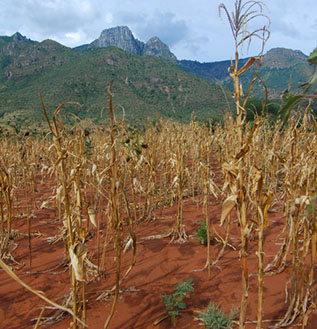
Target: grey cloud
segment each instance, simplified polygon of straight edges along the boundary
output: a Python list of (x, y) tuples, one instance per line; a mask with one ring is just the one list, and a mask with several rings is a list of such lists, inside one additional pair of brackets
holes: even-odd
[(97, 10), (91, 7), (82, 8), (76, 1), (70, 1), (72, 2), (64, 1), (65, 5), (64, 5), (59, 8), (53, 8), (42, 6), (41, 11), (34, 11), (30, 13), (30, 17), (35, 24), (43, 29), (47, 29), (55, 31), (63, 31), (61, 32), (69, 31), (73, 31), (73, 30), (89, 23), (98, 18), (99, 14)]
[(194, 57), (199, 57), (203, 52), (207, 52), (206, 45), (210, 45), (211, 43), (208, 37), (198, 37), (196, 38), (188, 39), (183, 42), (182, 43), (184, 48), (187, 49), (188, 52), (193, 54), (196, 56)]
[(152, 37), (155, 36), (159, 37), (160, 39), (171, 47), (175, 45), (186, 37), (189, 29), (185, 20), (178, 19), (174, 13), (168, 12), (163, 13), (161, 12), (156, 12), (151, 15), (147, 15), (138, 13), (122, 12), (118, 12), (114, 17), (114, 22), (118, 22), (120, 24), (128, 25), (132, 30), (142, 41), (146, 41)]
[(288, 37), (295, 38), (300, 36), (300, 32), (295, 28), (294, 28), (293, 24), (287, 23), (282, 22), (284, 21), (278, 20), (274, 20), (272, 24), (270, 29), (271, 33), (278, 33)]
[[(11, 25), (21, 29), (28, 30), (39, 31), (44, 34), (51, 35), (64, 35), (69, 32), (76, 32), (77, 29), (82, 28), (100, 17), (100, 13), (95, 6), (90, 5), (90, 2), (79, 0), (62, 1), (56, 0), (47, 0), (45, 1), (37, 0), (21, 2), (22, 1), (12, 0), (11, 5), (5, 14), (7, 17), (12, 19)], [(19, 22), (17, 25), (16, 21)]]
[[(50, 38), (69, 46), (77, 46), (84, 43), (88, 43), (99, 37), (101, 30), (119, 25), (128, 25), (137, 38), (145, 42), (155, 35), (168, 45), (178, 58), (196, 59), (203, 61), (219, 60), (230, 58), (232, 54), (232, 36), (226, 19), (221, 20), (218, 15), (218, 2), (207, 0), (194, 1), (188, 0), (123, 0), (116, 1), (92, 0), (0, 0), (0, 35), (12, 35), (16, 30), (32, 39), (39, 41)], [(316, 35), (317, 23), (316, 16), (317, 4), (316, 0), (305, 0), (301, 2), (293, 0), (265, 0), (272, 23), (270, 30), (272, 35), (266, 48), (279, 46), (302, 50), (307, 54), (316, 44)], [(248, 55), (258, 54), (256, 41), (251, 47)], [(233, 0), (221, 0), (228, 5), (229, 12), (233, 9)]]
[(136, 25), (140, 24), (140, 25), (147, 19), (145, 14), (138, 12), (134, 12), (120, 11), (114, 14), (113, 20), (119, 24), (126, 25), (131, 24)]

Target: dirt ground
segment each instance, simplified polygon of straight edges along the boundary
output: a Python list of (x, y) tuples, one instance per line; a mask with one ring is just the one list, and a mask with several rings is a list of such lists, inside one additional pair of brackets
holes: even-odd
[[(121, 286), (120, 298), (113, 318), (110, 324), (109, 329), (146, 329), (155, 328), (160, 329), (173, 328), (169, 318), (154, 326), (154, 321), (165, 314), (164, 305), (160, 297), (162, 293), (171, 294), (177, 282), (193, 278), (194, 291), (190, 292), (190, 298), (184, 300), (188, 308), (177, 318), (176, 328), (202, 328), (194, 319), (195, 311), (204, 309), (210, 301), (221, 305), (222, 309), (227, 315), (231, 309), (239, 310), (241, 295), (241, 265), (239, 257), (240, 243), (240, 231), (237, 221), (232, 221), (229, 244), (233, 247), (227, 246), (223, 256), (217, 265), (211, 268), (211, 278), (208, 279), (207, 270), (199, 271), (206, 263), (206, 247), (200, 244), (195, 234), (204, 218), (202, 205), (188, 198), (184, 203), (184, 219), (188, 240), (184, 244), (170, 243), (170, 238), (154, 239), (145, 238), (169, 231), (172, 227), (176, 216), (177, 206), (154, 211), (152, 220), (137, 225), (137, 263)], [(55, 209), (39, 209), (35, 211), (31, 229), (34, 234), (31, 241), (32, 263), (30, 264), (28, 237), (22, 233), (27, 233), (26, 218), (24, 214), (31, 205), (29, 200), (21, 191), (19, 199), (19, 207), (14, 213), (13, 228), (20, 234), (15, 239), (11, 248), (16, 264), (10, 262), (18, 276), (33, 288), (43, 291), (47, 297), (61, 304), (70, 291), (69, 274), (63, 263), (64, 248), (62, 240), (51, 245), (47, 239), (57, 234), (60, 226), (57, 220), (58, 213)], [(12, 279), (1, 268), (0, 273), (0, 327), (8, 329), (22, 329), (33, 328), (44, 304), (43, 300), (34, 295)], [(99, 301), (95, 300), (102, 292), (113, 287), (115, 267), (113, 250), (106, 250), (106, 276), (89, 282), (87, 286), (87, 324), (89, 329), (99, 329), (103, 328), (111, 307), (112, 297)], [(264, 277), (263, 312), (263, 328), (267, 328), (283, 317), (288, 305), (285, 301), (285, 285), (292, 273), (289, 266), (282, 273)], [(283, 237), (282, 232), (284, 218), (281, 212), (281, 205), (275, 204), (269, 213), (270, 225), (265, 231), (265, 247), (264, 267), (271, 261), (279, 249)], [(250, 242), (248, 261), (250, 282), (247, 317), (247, 328), (255, 328), (257, 315), (257, 240), (255, 235), (255, 240)], [(224, 237), (224, 229), (219, 227), (222, 200), (210, 198), (209, 215), (212, 228)], [(71, 317), (66, 315), (60, 321), (40, 326), (40, 328), (70, 328)], [(37, 186), (36, 199), (45, 200), (52, 192), (52, 184)], [(132, 249), (123, 255), (122, 274), (129, 267), (132, 255)], [(317, 311), (310, 315), (307, 329), (317, 329)], [(214, 243), (211, 247), (211, 260), (215, 259), (221, 248), (221, 244)], [(89, 253), (89, 258), (96, 263), (96, 251), (92, 248)], [(47, 308), (42, 316), (52, 316), (56, 311)], [(95, 244), (95, 236), (89, 244)], [(291, 328), (296, 328), (298, 324), (294, 324)]]

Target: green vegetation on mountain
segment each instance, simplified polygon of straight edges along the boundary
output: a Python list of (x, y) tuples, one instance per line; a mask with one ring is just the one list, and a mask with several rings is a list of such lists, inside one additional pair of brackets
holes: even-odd
[[(215, 120), (222, 117), (222, 111), (229, 110), (223, 92), (215, 82), (222, 82), (227, 93), (231, 95), (232, 83), (228, 73), (229, 61), (210, 63), (201, 63), (194, 61), (179, 61), (177, 66), (172, 60), (146, 55), (140, 56), (115, 47), (82, 47), (81, 51), (69, 48), (51, 40), (46, 40), (40, 43), (26, 38), (17, 32), (12, 37), (0, 36), (0, 123), (2, 127), (9, 125), (14, 127), (40, 125), (45, 121), (39, 98), (39, 92), (41, 92), (50, 115), (60, 103), (77, 101), (78, 105), (68, 105), (63, 112), (69, 122), (77, 117), (98, 124), (104, 122), (108, 115), (105, 109), (107, 102), (107, 89), (109, 82), (113, 80), (114, 102), (119, 107), (118, 112), (132, 123), (136, 123), (161, 116), (187, 122), (194, 111), (198, 120)], [(292, 92), (298, 92), (298, 87), (308, 81), (314, 69), (307, 61), (307, 56), (300, 52), (281, 48), (269, 50), (263, 57), (263, 64), (259, 70), (259, 74), (266, 84), (271, 99), (279, 99), (282, 92), (287, 89), (291, 78)], [(254, 111), (260, 114), (262, 101), (265, 95), (263, 86), (259, 83), (254, 86), (254, 91), (248, 105), (248, 119), (252, 120)], [(169, 48), (153, 37), (153, 52), (158, 51), (160, 55)], [(252, 69), (241, 77), (242, 86), (248, 86), (253, 76)], [(276, 114), (278, 103), (273, 101), (274, 105), (267, 109), (267, 113)], [(248, 60), (241, 59), (240, 67)]]
[[(301, 52), (282, 48), (274, 48), (267, 52), (262, 59), (262, 65), (259, 69), (259, 75), (267, 86), (270, 98), (275, 99), (279, 98), (282, 92), (288, 88), (290, 79), (291, 81), (291, 91), (297, 91), (300, 85), (306, 82), (310, 77), (313, 71), (307, 60), (309, 58)], [(209, 63), (201, 63), (193, 61), (180, 61), (179, 64), (187, 70), (207, 79), (211, 81), (219, 81), (229, 88), (232, 88), (232, 82), (228, 74), (228, 69), (230, 66), (230, 60), (226, 61)], [(254, 87), (252, 94), (253, 97), (262, 97), (265, 95), (263, 87), (261, 83), (257, 83)], [(249, 86), (253, 76), (253, 70), (250, 70), (241, 77), (242, 86)], [(239, 60), (239, 66), (244, 65), (248, 58)]]
[[(211, 81), (232, 81), (228, 75), (228, 68), (230, 67), (231, 61), (229, 60), (214, 62), (201, 63), (197, 61), (187, 60), (180, 60), (178, 64), (186, 70), (204, 78)], [(248, 58), (239, 60), (239, 65), (242, 66), (247, 62)]]
[[(19, 122), (30, 125), (44, 120), (38, 93), (41, 92), (46, 105), (50, 114), (61, 102), (78, 102), (81, 106), (67, 105), (66, 113), (73, 113), (81, 119), (90, 119), (97, 124), (103, 122), (107, 114), (105, 110), (108, 84), (113, 79), (114, 103), (118, 104), (127, 119), (134, 122), (160, 116), (175, 118), (186, 121), (194, 110), (198, 119), (203, 120), (221, 116), (221, 111), (227, 108), (223, 93), (217, 85), (185, 71), (170, 61), (151, 56), (138, 56), (124, 51), (115, 47), (99, 48), (92, 48), (79, 52), (63, 46), (53, 40), (46, 40), (40, 43), (27, 42), (23, 40), (15, 41), (2, 39), (4, 44), (0, 51), (0, 124), (15, 124)], [(69, 120), (74, 116), (67, 115)]]

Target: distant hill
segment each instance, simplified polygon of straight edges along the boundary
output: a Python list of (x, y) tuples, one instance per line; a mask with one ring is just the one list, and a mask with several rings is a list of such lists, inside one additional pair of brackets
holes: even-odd
[(18, 32), (17, 32), (10, 37), (8, 36), (0, 36), (0, 52), (2, 47), (3, 48), (2, 51), (4, 53), (10, 54), (10, 48), (15, 47), (19, 45), (20, 46), (24, 44), (36, 44), (37, 42), (29, 39), (24, 36), (23, 36)]
[[(159, 116), (175, 118), (188, 121), (193, 110), (200, 120), (221, 116), (221, 111), (227, 107), (222, 91), (215, 83), (205, 80), (185, 71), (171, 61), (153, 56), (141, 56), (127, 52), (115, 47), (88, 47), (80, 52), (62, 45), (52, 40), (46, 40), (42, 42), (35, 42), (16, 34), (11, 37), (0, 37), (0, 125), (37, 124), (44, 121), (38, 94), (40, 90), (50, 114), (60, 103), (70, 101), (79, 102), (82, 106), (68, 105), (64, 112), (68, 118), (72, 119), (75, 115), (82, 119), (89, 119), (96, 123), (104, 122), (107, 112), (105, 108), (107, 101), (107, 88), (110, 81), (114, 79), (113, 91), (118, 113), (123, 113), (128, 120), (135, 122)], [(153, 44), (158, 41), (152, 40)]]
[[(225, 87), (225, 92), (231, 95), (232, 83), (228, 73), (229, 61), (209, 63), (201, 63), (193, 61), (178, 61), (165, 44), (155, 37), (144, 43), (136, 39), (127, 27), (116, 27), (102, 32), (99, 38), (88, 45), (83, 45), (73, 49), (64, 46), (52, 40), (45, 40), (41, 42), (33, 41), (17, 32), (10, 37), (0, 36), (0, 126), (37, 125), (45, 121), (38, 95), (40, 90), (50, 115), (61, 102), (78, 102), (80, 106), (68, 105), (63, 113), (68, 121), (76, 117), (99, 124), (105, 122), (108, 84), (113, 79), (114, 102), (117, 106), (117, 111), (132, 123), (142, 122), (148, 118), (155, 118), (160, 116), (173, 118), (187, 122), (194, 111), (198, 120), (222, 117), (222, 111), (228, 109), (222, 89), (214, 82), (221, 82)], [(287, 89), (290, 77), (292, 77), (292, 89), (307, 81), (313, 70), (307, 63), (307, 56), (300, 52), (281, 48), (276, 48), (267, 52), (263, 57), (263, 65), (258, 72), (268, 87), (271, 98), (278, 98), (283, 90)], [(252, 78), (252, 69), (240, 79), (245, 89)], [(256, 83), (253, 96), (264, 97), (263, 87)], [(241, 59), (240, 66), (248, 60)], [(232, 102), (231, 96), (227, 98)]]
[[(291, 86), (293, 91), (296, 91), (301, 84), (307, 81), (313, 72), (313, 68), (308, 64), (307, 60), (308, 56), (297, 50), (293, 50), (282, 48), (273, 48), (264, 55), (262, 59), (263, 64), (260, 68), (258, 73), (265, 83), (268, 89), (270, 98), (279, 98), (282, 92), (288, 88), (289, 81), (291, 78)], [(219, 81), (229, 88), (232, 88), (232, 81), (228, 74), (228, 69), (230, 66), (230, 60), (218, 62), (205, 63), (201, 63), (194, 61), (183, 60), (178, 63), (186, 70), (211, 81)], [(249, 69), (241, 78), (242, 85), (245, 89), (250, 83), (253, 77), (253, 70)], [(264, 97), (264, 90), (261, 84), (255, 84), (254, 89), (253, 96)], [(248, 58), (240, 59), (240, 67), (246, 62)]]
[[(230, 67), (231, 61), (227, 60), (216, 62), (212, 62), (202, 63), (197, 61), (187, 60), (181, 60), (177, 63), (186, 70), (206, 79), (212, 81), (224, 82), (231, 79), (228, 74), (228, 68)], [(240, 67), (247, 62), (248, 58), (239, 60)]]

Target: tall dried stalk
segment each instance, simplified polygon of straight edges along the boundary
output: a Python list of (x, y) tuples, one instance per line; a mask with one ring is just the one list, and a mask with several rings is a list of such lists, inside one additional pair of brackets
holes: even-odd
[[(275, 327), (291, 325), (300, 314), (303, 320), (303, 326), (307, 321), (308, 315), (315, 306), (311, 289), (312, 282), (311, 277), (316, 265), (311, 261), (315, 261), (315, 246), (312, 242), (316, 242), (314, 218), (309, 216), (307, 212), (307, 207), (311, 202), (316, 189), (316, 150), (316, 136), (309, 131), (307, 117), (308, 112), (306, 112), (301, 126), (298, 125), (298, 120), (290, 120), (290, 129), (291, 143), (288, 143), (289, 155), (287, 160), (283, 164), (286, 170), (285, 175), (285, 212), (289, 226), (288, 230), (290, 238), (285, 239), (281, 251), (275, 261), (280, 259), (284, 260), (290, 244), (292, 247), (292, 271), (291, 284), (288, 309), (283, 318)], [(305, 268), (308, 262), (307, 258), (310, 244), (311, 246), (311, 255), (308, 274)], [(312, 223), (308, 222), (311, 218)]]
[(231, 62), (231, 68), (230, 75), (233, 81), (234, 87), (234, 95), (236, 106), (236, 124), (238, 139), (238, 153), (236, 153), (234, 161), (236, 162), (235, 169), (237, 170), (235, 194), (230, 196), (229, 202), (224, 209), (226, 216), (222, 215), (222, 220), (224, 220), (236, 204), (238, 218), (240, 223), (241, 235), (241, 249), (242, 271), (242, 293), (239, 324), (240, 329), (244, 329), (246, 320), (248, 293), (248, 270), (247, 263), (248, 247), (247, 249), (249, 229), (247, 218), (247, 210), (248, 206), (247, 193), (245, 185), (245, 179), (244, 155), (248, 152), (253, 133), (252, 132), (246, 141), (243, 137), (243, 125), (246, 118), (242, 116), (246, 112), (243, 106), (246, 102), (254, 83), (251, 84), (243, 105), (241, 105), (241, 98), (243, 94), (242, 86), (239, 81), (239, 77), (255, 63), (261, 64), (260, 57), (251, 57), (243, 67), (239, 69), (239, 49), (247, 42), (250, 44), (253, 38), (259, 38), (262, 42), (262, 49), (260, 55), (269, 36), (269, 32), (266, 26), (263, 26), (250, 32), (247, 27), (250, 22), (261, 17), (266, 19), (270, 23), (269, 18), (263, 14), (263, 3), (259, 1), (247, 1), (243, 4), (241, 0), (236, 0), (234, 6), (234, 10), (231, 14), (223, 3), (219, 5), (219, 12), (224, 11), (227, 17), (234, 38), (235, 46), (235, 63)]
[(110, 117), (110, 122), (111, 126), (110, 137), (111, 152), (109, 173), (110, 185), (110, 201), (109, 218), (111, 222), (111, 226), (115, 234), (114, 238), (114, 242), (116, 262), (116, 275), (115, 294), (110, 313), (105, 323), (104, 328), (105, 329), (107, 328), (114, 313), (118, 299), (119, 294), (120, 276), (121, 265), (122, 245), (122, 241), (123, 237), (122, 234), (123, 228), (122, 217), (120, 214), (120, 199), (119, 201), (120, 191), (119, 185), (120, 183), (118, 169), (118, 163), (116, 146), (115, 141), (115, 133), (119, 128), (122, 122), (118, 124), (115, 123), (113, 103), (112, 102), (112, 87), (113, 81), (111, 81), (108, 90), (108, 110)]
[[(12, 189), (12, 181), (10, 173), (4, 168), (0, 168), (0, 183), (1, 201), (3, 200), (6, 207), (6, 217), (3, 216), (3, 210), (2, 201), (1, 204), (1, 241), (0, 258), (3, 258), (8, 252), (8, 246), (10, 238), (12, 234), (12, 197), (11, 193)], [(6, 220), (6, 231), (5, 233), (4, 224)]]
[[(73, 329), (78, 329), (77, 321), (77, 317), (79, 310), (78, 291), (79, 287), (77, 280), (82, 281), (83, 285), (83, 292), (85, 291), (84, 282), (86, 279), (85, 271), (83, 261), (86, 256), (87, 252), (84, 245), (82, 243), (80, 237), (80, 232), (78, 224), (75, 221), (75, 216), (76, 211), (72, 204), (70, 199), (69, 182), (69, 177), (66, 165), (67, 151), (63, 145), (63, 138), (57, 123), (56, 117), (65, 105), (63, 104), (58, 106), (53, 115), (52, 121), (53, 126), (50, 121), (41, 95), (40, 93), (41, 104), (51, 132), (54, 138), (54, 145), (57, 155), (57, 160), (54, 167), (59, 170), (61, 180), (60, 182), (63, 193), (64, 216), (67, 230), (66, 244), (67, 246), (67, 258), (70, 257), (70, 277), (72, 293), (72, 305), (74, 317), (73, 318), (72, 325)], [(85, 296), (83, 296), (83, 304), (85, 310)], [(74, 206), (78, 208), (78, 204)], [(85, 311), (83, 316), (85, 319)]]
[(210, 249), (211, 235), (211, 230), (209, 216), (209, 197), (212, 195), (217, 198), (219, 191), (218, 187), (213, 180), (213, 174), (210, 161), (211, 161), (211, 155), (213, 151), (213, 146), (214, 136), (212, 136), (211, 132), (203, 129), (203, 127), (198, 128), (196, 124), (192, 121), (191, 124), (193, 136), (193, 144), (191, 148), (194, 158), (194, 174), (191, 175), (193, 195), (193, 197), (197, 189), (197, 194), (202, 193), (202, 203), (206, 226), (207, 236), (207, 251), (206, 264), (201, 270), (208, 269), (208, 277), (210, 280), (211, 270), (211, 266), (215, 262), (211, 263)]
[(175, 241), (181, 243), (185, 242), (187, 239), (187, 235), (185, 230), (185, 226), (183, 222), (183, 205), (184, 191), (188, 180), (189, 174), (186, 164), (187, 159), (186, 156), (186, 149), (185, 138), (182, 131), (177, 137), (176, 154), (172, 154), (171, 161), (175, 170), (172, 184), (176, 189), (176, 194), (175, 196), (177, 204), (177, 213), (175, 223), (173, 228), (170, 234), (172, 238), (171, 242), (175, 240)]

